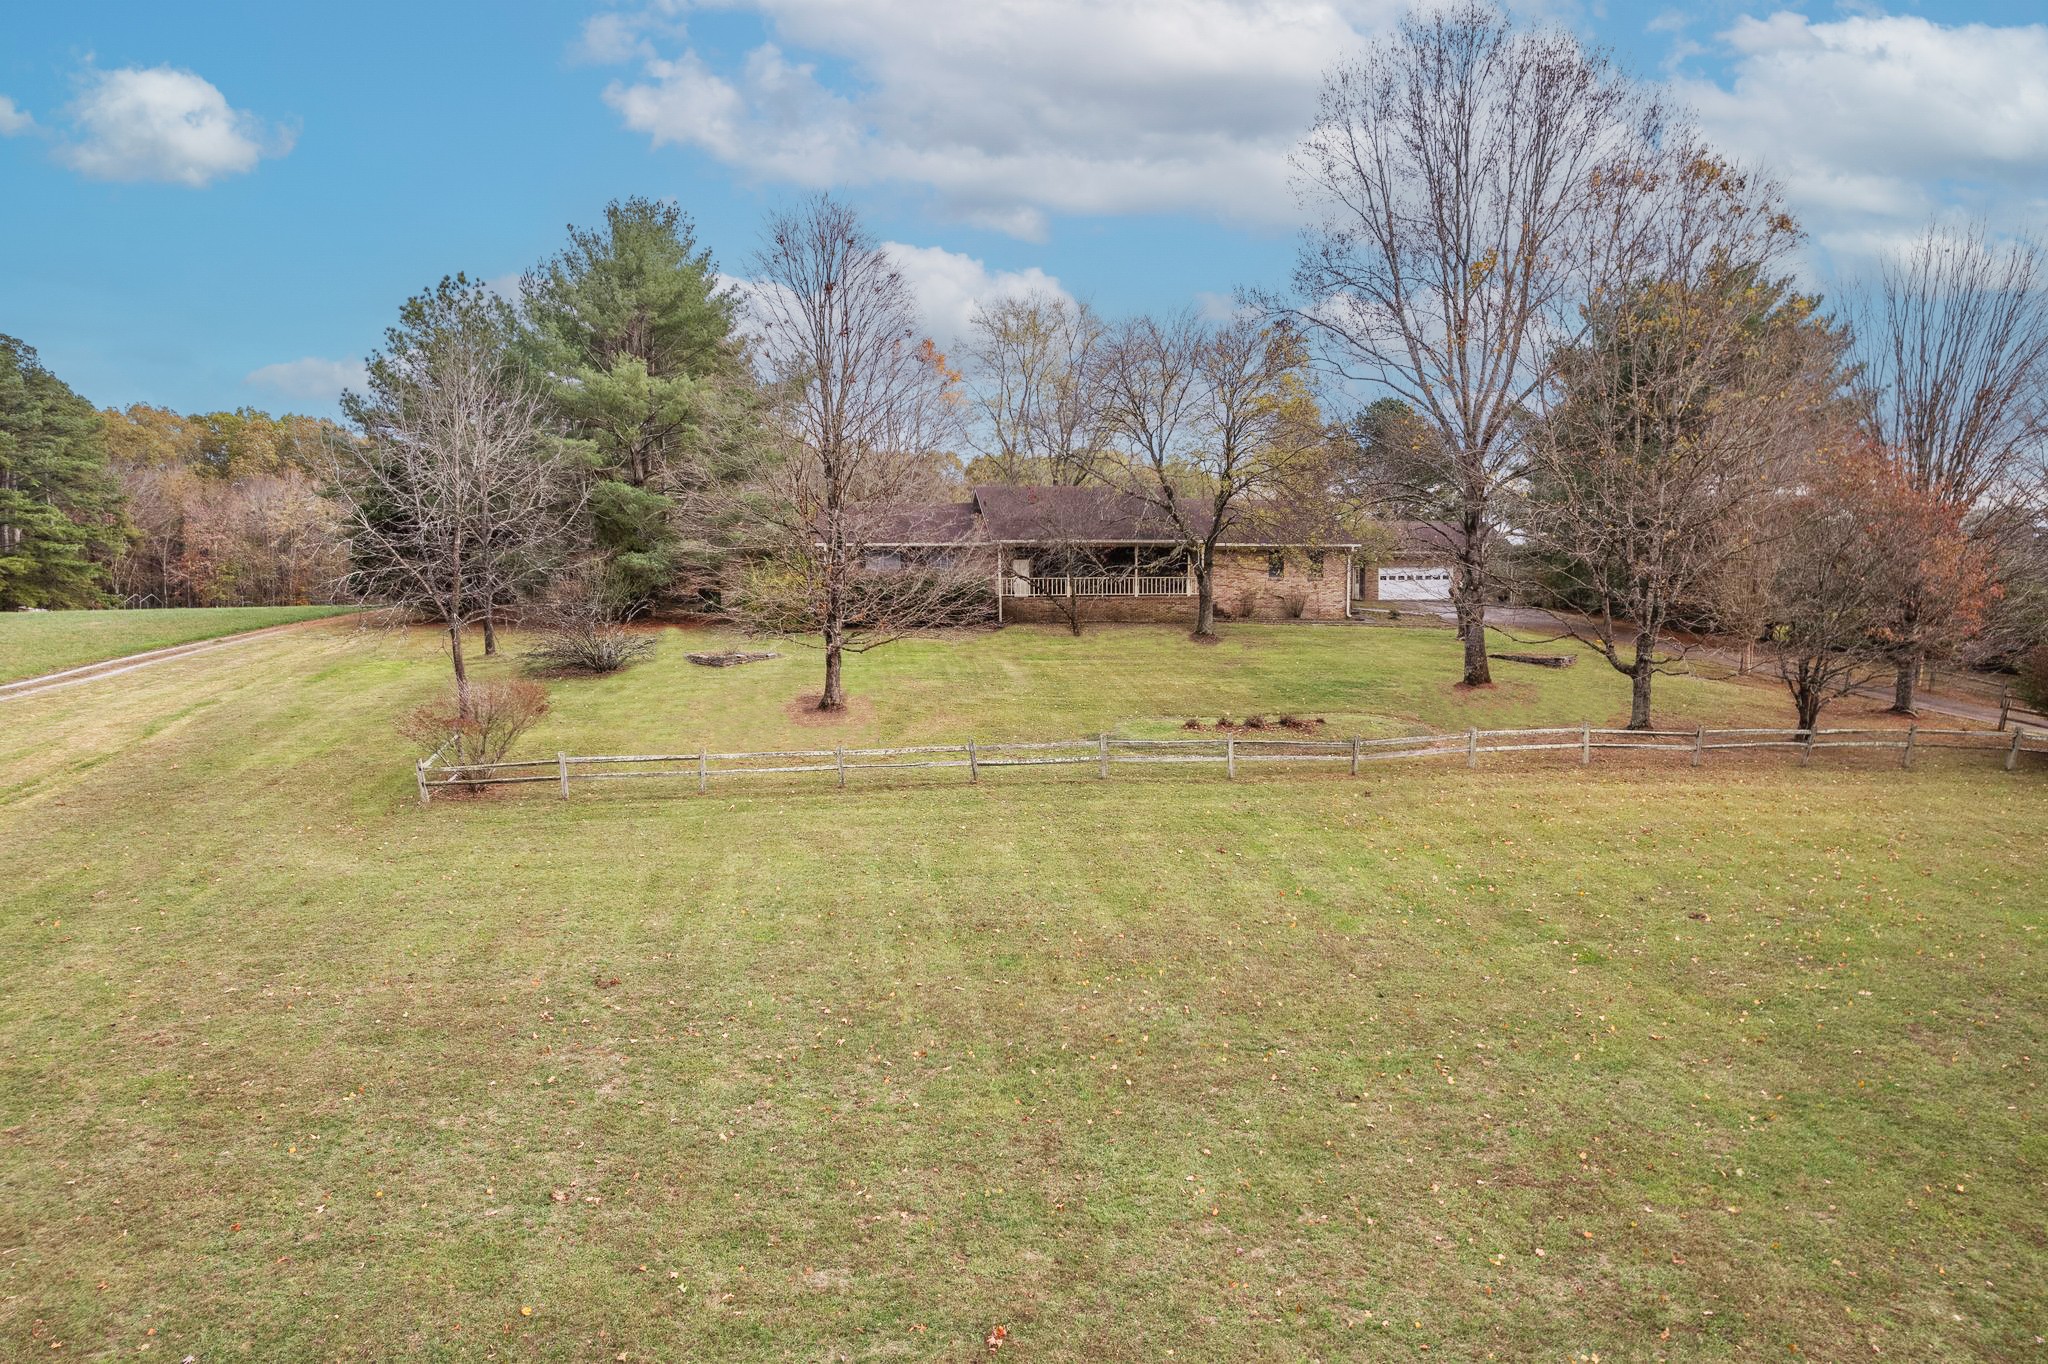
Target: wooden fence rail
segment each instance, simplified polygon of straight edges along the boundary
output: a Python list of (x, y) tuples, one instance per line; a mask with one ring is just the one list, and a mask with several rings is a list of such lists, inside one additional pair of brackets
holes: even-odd
[(2048, 744), (2021, 727), (2008, 732), (1950, 728), (1780, 730), (1760, 729), (1623, 730), (1581, 726), (1480, 731), (1382, 738), (1298, 739), (1238, 737), (1141, 739), (1103, 736), (1063, 741), (983, 742), (896, 747), (652, 754), (574, 755), (559, 751), (553, 758), (474, 763), (448, 759), (448, 743), (415, 766), (419, 800), (429, 803), (436, 788), (553, 783), (566, 801), (573, 782), (663, 778), (692, 781), (705, 793), (712, 779), (797, 774), (831, 774), (842, 789), (857, 773), (914, 769), (964, 769), (970, 782), (978, 782), (983, 769), (1092, 765), (1106, 779), (1115, 765), (1220, 764), (1233, 780), (1241, 764), (1286, 763), (1344, 764), (1354, 776), (1366, 762), (1462, 756), (1470, 767), (1486, 754), (1576, 752), (1580, 765), (1589, 764), (1595, 750), (1642, 750), (1688, 754), (1695, 768), (1713, 751), (1783, 748), (1798, 750), (1802, 764), (1810, 764), (1815, 751), (1858, 748), (1898, 750), (1902, 767), (1911, 767), (1916, 753), (1929, 748), (2002, 752), (2005, 770), (2013, 770), (2022, 752), (2048, 753)]

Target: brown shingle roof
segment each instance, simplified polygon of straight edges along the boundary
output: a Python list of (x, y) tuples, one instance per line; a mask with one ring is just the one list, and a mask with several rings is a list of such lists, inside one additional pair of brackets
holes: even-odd
[[(1180, 535), (1164, 511), (1141, 497), (1104, 487), (979, 485), (972, 490), (987, 538), (1000, 541), (1034, 543), (1053, 538), (1083, 542), (1129, 544), (1177, 544)], [(1236, 509), (1221, 543), (1264, 545), (1326, 544), (1339, 547), (1357, 543), (1326, 517), (1267, 506)], [(1210, 517), (1208, 504), (1194, 499), (1181, 499), (1181, 515), (1197, 535), (1206, 532)]]

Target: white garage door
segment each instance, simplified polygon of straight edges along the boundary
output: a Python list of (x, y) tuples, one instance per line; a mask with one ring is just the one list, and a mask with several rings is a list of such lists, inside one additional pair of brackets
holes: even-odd
[(1377, 570), (1378, 599), (1385, 601), (1433, 601), (1449, 599), (1451, 594), (1451, 570), (1443, 567), (1384, 567)]

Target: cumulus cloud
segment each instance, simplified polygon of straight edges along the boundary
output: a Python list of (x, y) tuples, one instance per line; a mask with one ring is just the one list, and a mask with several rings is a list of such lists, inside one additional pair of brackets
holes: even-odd
[[(662, 15), (609, 10), (582, 44), (638, 65), (634, 75), (612, 81), (603, 95), (627, 127), (659, 145), (688, 145), (763, 179), (811, 187), (892, 183), (925, 188), (955, 217), (1025, 238), (1043, 237), (1048, 212), (1098, 214), (1193, 209), (1241, 221), (1293, 221), (1285, 158), (1309, 123), (1323, 69), (1399, 11), (1395, 0), (1023, 0), (740, 0), (761, 15), (772, 35), (734, 71), (715, 70), (697, 50), (654, 35)], [(846, 95), (820, 81), (820, 62), (850, 74)]]
[(26, 131), (34, 126), (34, 121), (27, 111), (20, 109), (8, 96), (0, 95), (0, 136), (12, 136)]
[[(1039, 294), (1072, 301), (1072, 297), (1058, 278), (1035, 266), (1012, 270), (990, 268), (981, 258), (937, 247), (911, 245), (892, 241), (880, 244), (912, 294), (925, 331), (942, 350), (955, 351), (968, 335), (976, 307), (1007, 299)], [(753, 302), (770, 285), (737, 276), (720, 274), (718, 284), (738, 296), (742, 304), (741, 330), (758, 328), (761, 310)]]
[(2048, 179), (2048, 26), (1941, 25), (1915, 16), (1855, 15), (1821, 23), (1792, 12), (1742, 19), (1717, 37), (1732, 57), (1727, 84), (1686, 77), (1674, 79), (1674, 92), (1697, 110), (1710, 136), (1733, 152), (1762, 160), (1776, 170), (1823, 245), (1852, 255), (1893, 239), (1936, 212), (1958, 206), (1999, 219), (2040, 216)]
[(302, 401), (331, 403), (338, 400), (344, 389), (364, 387), (365, 370), (361, 361), (308, 357), (262, 366), (245, 376), (245, 382)]
[(956, 347), (968, 333), (976, 307), (1009, 298), (1018, 298), (1039, 294), (1072, 300), (1058, 279), (1035, 266), (1017, 270), (991, 270), (981, 259), (936, 247), (884, 242), (883, 248), (912, 292), (929, 333), (944, 348)]
[(285, 155), (295, 139), (290, 131), (230, 106), (220, 89), (190, 70), (162, 66), (90, 72), (78, 100), (69, 108), (75, 135), (60, 148), (59, 156), (74, 169), (92, 178), (121, 181), (157, 181), (201, 187), (223, 176), (247, 173), (263, 158)]

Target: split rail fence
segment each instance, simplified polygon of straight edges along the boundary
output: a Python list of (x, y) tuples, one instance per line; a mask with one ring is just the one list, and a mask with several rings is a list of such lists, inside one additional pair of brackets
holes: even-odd
[(957, 769), (977, 783), (984, 770), (1064, 766), (1091, 767), (1105, 780), (1114, 768), (1135, 765), (1213, 765), (1235, 780), (1240, 766), (1300, 762), (1346, 767), (1355, 776), (1366, 763), (1417, 758), (1461, 758), (1472, 768), (1483, 754), (1574, 753), (1582, 766), (1600, 749), (1684, 753), (1697, 768), (1708, 753), (1732, 750), (1791, 750), (1807, 765), (1817, 751), (1841, 749), (1897, 749), (1902, 767), (1910, 768), (1918, 752), (1936, 749), (1965, 749), (2002, 754), (2005, 770), (2014, 770), (2022, 753), (2048, 754), (2048, 736), (1954, 728), (1860, 729), (1713, 729), (1636, 731), (1582, 726), (1483, 731), (1385, 738), (1309, 739), (1221, 737), (1176, 739), (1095, 738), (1047, 742), (981, 742), (903, 747), (617, 755), (571, 755), (561, 751), (554, 758), (468, 764), (446, 757), (448, 745), (415, 765), (419, 799), (427, 804), (439, 788), (553, 784), (569, 800), (572, 783), (654, 779), (692, 783), (703, 794), (714, 780), (804, 774), (829, 775), (841, 789), (863, 774), (914, 769)]

